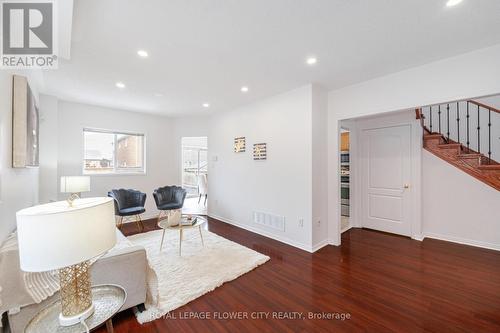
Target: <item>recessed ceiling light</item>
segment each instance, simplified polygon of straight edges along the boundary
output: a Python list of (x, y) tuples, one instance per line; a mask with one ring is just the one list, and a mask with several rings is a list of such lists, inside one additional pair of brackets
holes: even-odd
[(148, 56), (148, 52), (144, 50), (138, 50), (137, 53), (140, 57), (145, 58), (149, 57)]
[(126, 87), (124, 83), (122, 82), (116, 82), (116, 87), (122, 89)]
[(317, 58), (313, 57), (309, 57), (308, 59), (307, 57), (306, 63), (309, 65), (313, 65), (317, 63)]
[(210, 106), (210, 104), (208, 103), (204, 103), (201, 105), (205, 108), (209, 108)]
[(447, 7), (452, 7), (457, 5), (463, 1), (461, 0), (448, 0), (446, 4)]
[(246, 86), (242, 86), (240, 90), (245, 93), (249, 91), (249, 88)]

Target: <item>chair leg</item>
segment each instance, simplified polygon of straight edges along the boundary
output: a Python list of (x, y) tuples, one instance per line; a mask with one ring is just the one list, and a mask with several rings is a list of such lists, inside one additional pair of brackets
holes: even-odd
[(164, 242), (164, 237), (166, 229), (163, 229), (162, 237), (160, 247), (160, 252), (162, 250), (163, 240)]
[(141, 230), (141, 232), (143, 232), (145, 228), (144, 229), (144, 225), (141, 217), (140, 214), (138, 216), (137, 214), (136, 221), (138, 220), (138, 224)]
[(140, 225), (139, 224), (138, 217), (136, 214), (134, 217), (134, 221), (135, 221), (137, 228), (138, 226), (139, 231), (141, 231)]
[(121, 229), (123, 222), (123, 216), (119, 216), (117, 227), (121, 230)]
[(205, 194), (204, 205), (205, 206), (206, 206), (208, 194)]
[(204, 242), (202, 233), (201, 224), (199, 227), (199, 231), (201, 239), (202, 245), (204, 248)]
[(158, 216), (157, 221), (157, 225), (159, 225), (161, 220), (164, 218), (164, 211), (160, 210)]

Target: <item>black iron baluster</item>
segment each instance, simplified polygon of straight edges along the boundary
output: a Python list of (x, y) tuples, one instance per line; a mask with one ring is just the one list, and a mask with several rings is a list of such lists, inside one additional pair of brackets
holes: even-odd
[(438, 108), (438, 123), (439, 131), (440, 135), (442, 133), (441, 128), (441, 105), (439, 105)]
[(480, 153), (480, 107), (478, 104), (477, 109), (477, 134), (478, 140), (477, 145), (478, 149), (478, 153)]
[(467, 121), (467, 149), (469, 153), (470, 151), (470, 146), (469, 148), (470, 143), (469, 136), (469, 117), (470, 119), (469, 110), (469, 101), (467, 101), (467, 113), (466, 117)]
[(459, 109), (459, 102), (457, 102), (456, 105), (456, 113), (457, 119), (456, 117), (457, 125), (457, 142), (460, 143), (460, 126)]
[(491, 109), (488, 109), (488, 164), (491, 164)]
[(430, 108), (430, 130), (431, 134), (433, 133), (432, 128), (433, 130), (433, 123), (432, 110), (432, 106), (428, 107)]
[(450, 136), (450, 129), (449, 122), (450, 114), (449, 109), (450, 111), (449, 102), (447, 105), (447, 142), (449, 142)]

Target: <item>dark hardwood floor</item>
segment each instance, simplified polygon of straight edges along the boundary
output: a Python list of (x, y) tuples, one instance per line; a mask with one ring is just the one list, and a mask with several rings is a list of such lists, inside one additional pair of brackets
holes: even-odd
[[(327, 246), (312, 254), (215, 220), (210, 219), (208, 226), (210, 231), (272, 257), (269, 262), (174, 311), (168, 319), (164, 318), (142, 325), (138, 324), (131, 310), (122, 312), (114, 318), (115, 332), (344, 332), (500, 332), (500, 252), (493, 251), (434, 240), (415, 241), (407, 238), (361, 229), (352, 229), (342, 235), (342, 247)], [(238, 312), (249, 319), (185, 319), (188, 314), (201, 316), (206, 313), (211, 317)], [(341, 320), (324, 318), (308, 319), (310, 313), (327, 316), (332, 313), (349, 314), (349, 319)], [(124, 225), (124, 234), (132, 234), (135, 230), (135, 224)], [(148, 221), (146, 231), (154, 229), (154, 221)], [(289, 317), (285, 319), (272, 318), (280, 315)], [(103, 327), (96, 332), (106, 332)], [(262, 319), (251, 318), (260, 315)]]

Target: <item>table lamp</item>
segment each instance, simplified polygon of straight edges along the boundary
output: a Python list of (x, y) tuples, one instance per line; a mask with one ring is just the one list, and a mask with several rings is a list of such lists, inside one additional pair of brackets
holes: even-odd
[(67, 200), (67, 202), (71, 205), (73, 201), (81, 196), (81, 192), (86, 192), (90, 191), (90, 176), (63, 176), (60, 180), (60, 192), (65, 193), (71, 193)]
[(60, 326), (70, 326), (78, 323), (89, 317), (94, 311), (91, 290), (91, 279), (89, 269), (90, 265), (89, 260), (104, 253), (113, 247), (116, 242), (116, 233), (113, 198), (87, 198), (74, 200), (71, 206), (66, 201), (62, 201), (31, 207), (17, 212), (17, 229), (21, 270), (29, 272), (41, 272), (55, 270), (59, 270), (62, 311), (59, 317)]

